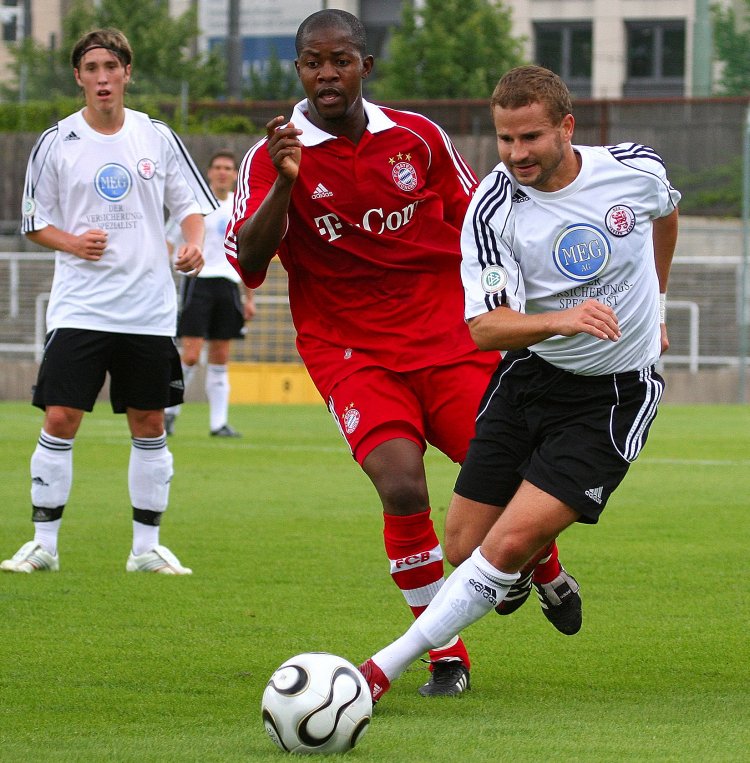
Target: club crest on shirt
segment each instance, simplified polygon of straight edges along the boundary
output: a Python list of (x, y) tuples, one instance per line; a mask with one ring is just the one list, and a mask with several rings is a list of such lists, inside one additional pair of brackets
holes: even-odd
[(601, 275), (606, 268), (611, 254), (610, 242), (604, 232), (594, 226), (587, 223), (569, 225), (557, 236), (553, 248), (553, 256), (556, 267), (565, 276), (575, 281), (585, 282)]
[(406, 161), (400, 161), (392, 166), (392, 176), (394, 181), (399, 188), (404, 191), (412, 191), (416, 188), (418, 180), (416, 170), (410, 162)]
[(23, 198), (22, 209), (22, 213), (24, 217), (31, 217), (35, 214), (36, 208), (36, 203), (34, 199), (28, 196)]
[(360, 421), (360, 412), (354, 407), (354, 403), (351, 403), (345, 407), (342, 419), (346, 434), (352, 434), (356, 429)]
[(112, 163), (102, 166), (95, 175), (95, 188), (98, 195), (106, 201), (113, 202), (120, 201), (126, 197), (130, 191), (132, 186), (132, 177), (126, 168), (116, 163)]
[(625, 205), (615, 205), (608, 210), (605, 217), (605, 221), (607, 228), (612, 235), (619, 237), (627, 236), (634, 229), (636, 222), (635, 214), (631, 208)]
[(489, 294), (497, 293), (504, 289), (508, 282), (508, 276), (506, 270), (499, 266), (491, 265), (484, 268), (481, 274), (481, 284), (484, 291)]
[(137, 164), (137, 170), (139, 175), (146, 180), (150, 180), (155, 175), (156, 169), (155, 162), (147, 158), (142, 158)]

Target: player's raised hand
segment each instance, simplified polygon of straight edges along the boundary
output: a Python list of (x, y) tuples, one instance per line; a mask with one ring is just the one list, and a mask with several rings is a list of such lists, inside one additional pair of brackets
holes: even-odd
[(617, 316), (612, 308), (594, 299), (589, 299), (582, 303), (566, 310), (561, 311), (555, 315), (555, 328), (560, 335), (567, 336), (572, 336), (579, 333), (587, 333), (597, 338), (617, 341), (621, 335)]
[(301, 160), (302, 144), (298, 137), (303, 132), (291, 123), (285, 124), (285, 116), (277, 116), (267, 123), (266, 128), (268, 140), (267, 145), (267, 150), (271, 159), (279, 174), (291, 181), (297, 180)]
[(70, 249), (71, 253), (85, 260), (96, 261), (100, 260), (105, 251), (108, 237), (107, 232), (101, 229), (90, 229), (83, 233), (74, 237), (72, 246)]

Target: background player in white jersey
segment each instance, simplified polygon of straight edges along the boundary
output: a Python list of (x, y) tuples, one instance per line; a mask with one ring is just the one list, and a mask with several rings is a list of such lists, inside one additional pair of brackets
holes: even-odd
[(217, 206), (214, 198), (178, 137), (164, 124), (124, 107), (125, 90), (131, 75), (132, 49), (119, 30), (103, 29), (87, 33), (75, 45), (71, 55), (74, 76), (85, 97), (85, 106), (43, 133), (32, 150), (27, 169), (22, 228), (30, 240), (56, 251), (55, 271), (47, 314), (47, 338), (32, 403), (44, 410), (43, 428), (31, 460), (31, 499), (35, 536), (11, 558), (0, 563), (0, 569), (16, 572), (59, 569), (57, 542), (62, 516), (72, 485), (74, 439), (85, 412), (91, 410), (109, 372), (112, 410), (126, 414), (131, 436), (128, 482), (133, 514), (133, 543), (125, 569), (170, 574), (191, 574), (170, 550), (159, 543), (159, 524), (167, 505), (173, 462), (164, 431), (163, 407), (181, 401), (183, 385), (178, 354), (173, 339), (176, 327), (176, 293), (171, 273), (164, 232), (164, 207), (180, 222), (185, 242), (177, 252), (175, 266), (180, 272), (197, 272), (203, 264), (204, 215)]
[[(242, 337), (245, 322), (252, 319), (256, 312), (252, 289), (244, 287), (245, 299), (241, 301), (238, 286), (242, 280), (224, 256), (224, 238), (227, 226), (232, 215), (237, 169), (235, 155), (227, 150), (219, 150), (211, 157), (207, 172), (209, 186), (219, 202), (219, 207), (205, 218), (206, 232), (204, 248), (205, 264), (197, 277), (184, 277), (180, 286), (181, 301), (177, 335), (181, 341), (180, 351), (185, 390), (193, 377), (206, 339), (208, 340), (205, 390), (209, 405), (209, 431), (213, 437), (237, 437), (242, 436), (228, 422), (228, 414), (230, 387), (227, 366), (229, 359), (232, 339)], [(173, 435), (175, 420), (181, 409), (179, 405), (165, 409), (165, 426), (168, 435)], [(167, 240), (171, 250), (181, 239), (178, 225), (170, 224), (167, 229)]]
[(653, 366), (668, 346), (664, 317), (665, 294), (677, 235), (678, 192), (668, 182), (662, 160), (652, 149), (634, 144), (592, 148), (572, 145), (574, 122), (569, 92), (557, 75), (538, 66), (513, 69), (499, 81), (491, 100), (501, 162), (480, 185), (467, 212), (462, 233), (462, 274), (466, 298), (466, 316), (473, 339), (481, 349), (508, 349), (480, 406), (476, 435), (458, 477), (446, 524), (446, 546), (468, 556), (405, 635), (369, 659), (361, 668), (376, 700), (412, 661), (433, 644), (442, 643), (502, 602), (531, 553), (575, 522), (594, 523), (644, 445), (664, 386)]

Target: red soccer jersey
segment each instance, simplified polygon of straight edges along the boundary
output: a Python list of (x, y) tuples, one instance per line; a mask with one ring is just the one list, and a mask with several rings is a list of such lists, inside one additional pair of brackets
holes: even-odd
[[(310, 375), (324, 398), (335, 383), (362, 367), (377, 365), (396, 371), (409, 371), (451, 360), (475, 348), (463, 318), (464, 298), (460, 275), (459, 237), (463, 218), (478, 181), (442, 128), (421, 115), (365, 104), (369, 126), (358, 144), (321, 131), (304, 116), (305, 100), (295, 108), (291, 122), (303, 131), (300, 172), (292, 192), (287, 228), (277, 254), (288, 274), (290, 307), (297, 334), (297, 347)], [(259, 287), (266, 273), (246, 273), (236, 259), (236, 235), (243, 223), (255, 213), (278, 175), (265, 148), (265, 138), (248, 151), (240, 167), (233, 214), (225, 243), (227, 256), (249, 287)]]

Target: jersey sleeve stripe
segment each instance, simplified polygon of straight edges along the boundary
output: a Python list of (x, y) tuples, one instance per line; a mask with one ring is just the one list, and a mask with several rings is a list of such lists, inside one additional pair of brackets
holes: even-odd
[(163, 121), (151, 118), (152, 124), (169, 139), (172, 146), (179, 154), (182, 160), (179, 164), (180, 167), (187, 170), (192, 176), (194, 182), (189, 184), (194, 190), (199, 188), (205, 199), (205, 205), (199, 201), (201, 207), (208, 205), (213, 209), (217, 209), (219, 205), (207, 183), (198, 169), (182, 141), (176, 133)]
[(621, 144), (607, 147), (611, 155), (617, 160), (623, 163), (630, 159), (648, 159), (653, 160), (664, 166), (664, 163), (662, 159), (653, 148), (639, 144), (631, 143), (627, 144)]
[[(34, 199), (39, 180), (46, 168), (46, 161), (59, 135), (58, 125), (49, 128), (40, 135), (31, 152), (24, 185), (24, 197)], [(21, 228), (23, 233), (36, 231), (36, 215), (22, 216), (22, 224)]]

